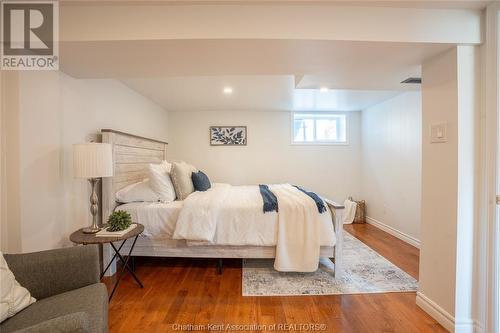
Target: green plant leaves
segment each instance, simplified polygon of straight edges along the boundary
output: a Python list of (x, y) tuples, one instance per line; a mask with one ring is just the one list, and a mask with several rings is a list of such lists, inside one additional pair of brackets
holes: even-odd
[(130, 226), (132, 222), (131, 216), (128, 212), (121, 210), (120, 210), (113, 212), (109, 217), (107, 223), (108, 221), (108, 226), (107, 231), (111, 231), (112, 232), (117, 231), (121, 231), (126, 229)]

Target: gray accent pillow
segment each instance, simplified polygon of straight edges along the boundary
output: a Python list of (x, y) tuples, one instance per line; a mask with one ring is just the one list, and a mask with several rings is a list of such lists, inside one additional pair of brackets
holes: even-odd
[(184, 200), (190, 194), (194, 192), (194, 187), (191, 176), (193, 172), (199, 171), (193, 166), (187, 163), (183, 162), (172, 162), (172, 168), (170, 174), (171, 178), (176, 194), (178, 200)]

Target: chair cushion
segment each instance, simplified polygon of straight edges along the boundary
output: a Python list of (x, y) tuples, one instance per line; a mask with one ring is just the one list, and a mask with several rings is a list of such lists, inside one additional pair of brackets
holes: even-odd
[(92, 333), (90, 329), (90, 325), (87, 313), (83, 312), (74, 313), (51, 319), (42, 322), (14, 332), (13, 333), (58, 333)]
[(107, 332), (108, 304), (108, 297), (107, 290), (104, 284), (98, 283), (43, 299), (40, 300), (3, 322), (0, 326), (0, 332), (5, 333), (10, 332), (38, 324), (48, 320), (78, 312), (85, 312), (88, 316), (89, 328), (90, 332)]

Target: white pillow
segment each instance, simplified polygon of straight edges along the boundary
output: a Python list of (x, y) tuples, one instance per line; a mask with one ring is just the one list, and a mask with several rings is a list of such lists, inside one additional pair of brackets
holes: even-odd
[(192, 173), (198, 171), (195, 167), (187, 163), (183, 162), (174, 162), (172, 167), (171, 176), (177, 197), (179, 200), (183, 200), (187, 198), (190, 194), (194, 192), (194, 186), (192, 180)]
[(1, 251), (0, 253), (0, 322), (2, 322), (6, 319), (13, 316), (20, 311), (36, 301), (35, 298), (31, 297), (30, 292), (16, 281), (12, 272), (9, 268)]
[(151, 187), (149, 179), (146, 180), (126, 186), (126, 187), (116, 192), (116, 198), (117, 202), (123, 203), (138, 202), (156, 202), (160, 201), (160, 197)]
[(162, 163), (158, 164), (149, 164), (149, 176), (151, 187), (158, 195), (161, 202), (173, 202), (176, 198), (176, 194), (170, 176), (171, 164), (166, 161), (162, 161)]

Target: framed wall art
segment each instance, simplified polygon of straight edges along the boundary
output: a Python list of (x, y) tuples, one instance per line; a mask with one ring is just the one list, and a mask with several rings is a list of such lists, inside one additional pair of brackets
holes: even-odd
[(210, 126), (210, 145), (215, 146), (237, 145), (241, 145), (243, 146), (247, 145), (247, 126)]

